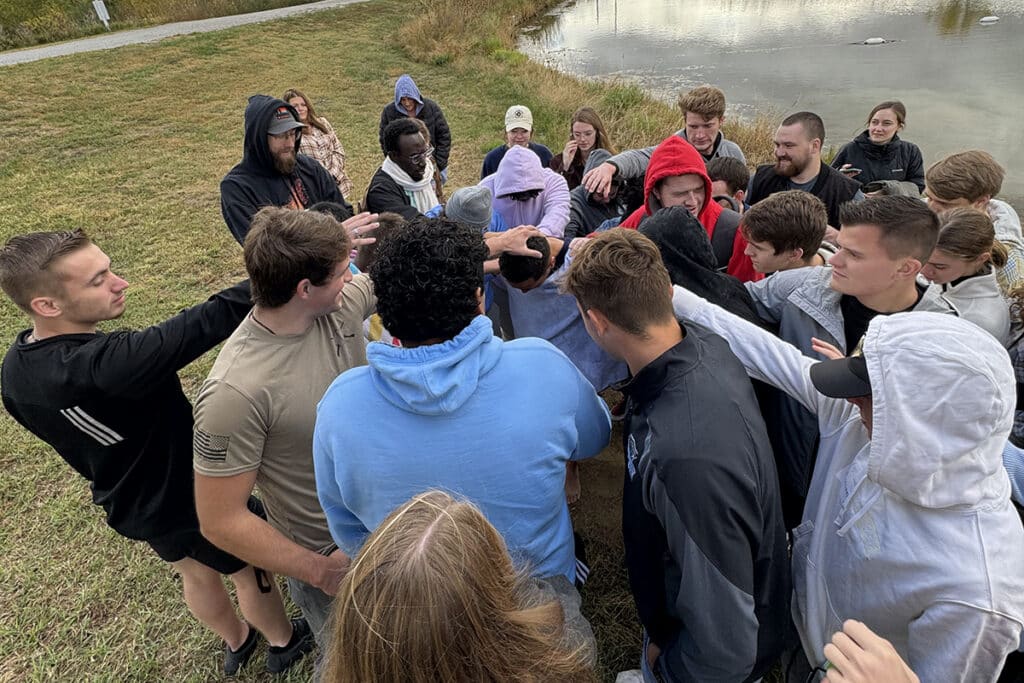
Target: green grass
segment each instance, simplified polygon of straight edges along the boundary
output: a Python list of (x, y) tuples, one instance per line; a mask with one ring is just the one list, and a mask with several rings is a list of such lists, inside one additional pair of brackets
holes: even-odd
[[(0, 0), (0, 50), (23, 47), (107, 32), (96, 15), (90, 0)], [(314, 0), (179, 0), (173, 3), (166, 0), (106, 0), (112, 31), (162, 23), (209, 18), (257, 11), (307, 3)]]
[[(86, 54), (3, 68), (6, 99), (0, 130), (0, 240), (29, 231), (84, 226), (113, 260), (115, 271), (131, 282), (127, 314), (104, 328), (138, 327), (157, 322), (243, 276), (240, 249), (230, 236), (219, 213), (219, 179), (241, 157), (242, 117), (247, 96), (257, 91), (277, 95), (293, 85), (308, 93), (335, 127), (349, 155), (348, 168), (360, 196), (381, 159), (376, 136), (380, 110), (393, 96), (394, 78), (409, 71), (425, 94), (441, 102), (453, 131), (450, 189), (476, 183), (483, 153), (500, 141), (504, 110), (515, 101), (533, 108), (538, 139), (558, 151), (566, 137), (570, 112), (587, 103), (600, 111), (620, 147), (652, 143), (678, 127), (679, 113), (630, 87), (584, 83), (511, 55), (509, 15), (523, 17), (521, 0), (499, 0), (467, 25), (502, 27), (495, 33), (480, 32), (480, 45), (461, 54), (429, 53), (417, 64), (409, 55), (398, 33), (425, 5), (383, 0), (318, 14), (99, 53)], [(178, 581), (146, 546), (119, 538), (105, 526), (84, 482), (47, 447), (33, 439), (4, 413), (0, 417), (0, 579), (0, 681), (199, 681), (215, 679), (221, 644), (191, 618), (180, 599)], [(584, 594), (585, 609), (599, 636), (602, 673), (611, 679), (618, 669), (635, 667), (640, 631), (625, 581), (619, 525), (622, 466), (618, 432), (603, 455), (582, 467), (584, 497), (575, 521), (589, 541), (594, 575)], [(28, 322), (5, 298), (0, 304), (0, 342), (6, 347)], [(215, 357), (209, 354), (181, 372), (187, 394), (193, 396)], [(308, 666), (290, 679), (308, 678)]]

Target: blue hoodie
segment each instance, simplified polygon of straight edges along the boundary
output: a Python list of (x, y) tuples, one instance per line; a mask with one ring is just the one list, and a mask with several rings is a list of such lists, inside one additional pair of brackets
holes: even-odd
[(396, 82), (394, 104), (399, 111), (404, 111), (399, 101), (404, 97), (409, 97), (417, 102), (416, 115), (418, 116), (422, 110), (424, 105), (422, 96), (412, 77), (407, 74), (403, 74)]
[(478, 315), (460, 334), (443, 343), (406, 349), (373, 342), (367, 348), (368, 365), (345, 372), (333, 382), (318, 406), (313, 449), (318, 495), (337, 545), (351, 557), (358, 552), (367, 536), (391, 511), (418, 493), (438, 488), (472, 501), (501, 533), (516, 564), (538, 577), (561, 575), (574, 581), (575, 565), (571, 522), (564, 494), (565, 462), (592, 457), (609, 443), (610, 419), (606, 406), (571, 362), (548, 342), (534, 338), (505, 342), (493, 336), (491, 320)]

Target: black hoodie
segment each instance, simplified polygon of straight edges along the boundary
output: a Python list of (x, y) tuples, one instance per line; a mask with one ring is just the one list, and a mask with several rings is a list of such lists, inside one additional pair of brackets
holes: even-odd
[(220, 184), (222, 214), (231, 233), (239, 243), (243, 243), (253, 217), (262, 207), (271, 206), (303, 209), (322, 201), (336, 202), (350, 208), (331, 175), (314, 159), (298, 153), (301, 138), (295, 139), (296, 164), (292, 173), (286, 177), (276, 169), (267, 141), (271, 113), (282, 106), (288, 108), (298, 121), (297, 111), (284, 101), (264, 95), (253, 95), (249, 100), (245, 112), (244, 152), (242, 161), (229, 171)]

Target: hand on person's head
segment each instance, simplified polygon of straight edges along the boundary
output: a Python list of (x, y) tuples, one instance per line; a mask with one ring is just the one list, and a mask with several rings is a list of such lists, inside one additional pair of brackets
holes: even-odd
[(501, 252), (524, 256), (539, 258), (544, 257), (541, 253), (527, 246), (527, 240), (532, 237), (537, 236), (544, 236), (537, 227), (530, 225), (522, 225), (511, 229), (505, 232), (502, 237)]
[(598, 193), (603, 194), (608, 193), (613, 179), (618, 169), (612, 164), (608, 162), (604, 162), (597, 167), (592, 169), (583, 176), (582, 183), (590, 193)]
[(354, 248), (363, 245), (373, 244), (376, 240), (374, 237), (366, 235), (379, 227), (378, 214), (375, 213), (363, 212), (344, 221), (341, 224), (348, 234), (352, 242)]
[(855, 620), (847, 620), (843, 626), (843, 630), (835, 633), (831, 642), (824, 647), (824, 655), (831, 664), (823, 683), (919, 683), (919, 679), (898, 654), (890, 642), (874, 633), (864, 624)]
[(580, 250), (590, 242), (591, 237), (576, 237), (570, 241), (570, 243), (568, 252), (570, 256), (574, 258), (579, 254)]

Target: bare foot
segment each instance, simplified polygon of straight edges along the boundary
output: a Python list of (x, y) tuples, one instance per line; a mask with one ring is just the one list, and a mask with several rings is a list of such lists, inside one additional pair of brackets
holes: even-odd
[(565, 493), (568, 504), (572, 505), (579, 501), (581, 494), (581, 485), (579, 471), (579, 464), (575, 462), (568, 462), (566, 466), (565, 489)]

